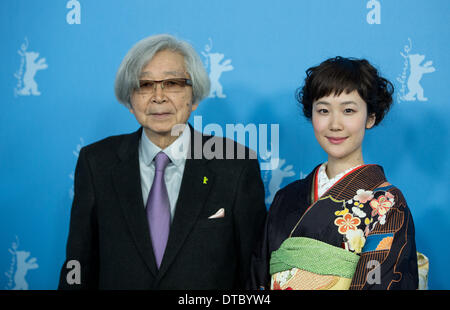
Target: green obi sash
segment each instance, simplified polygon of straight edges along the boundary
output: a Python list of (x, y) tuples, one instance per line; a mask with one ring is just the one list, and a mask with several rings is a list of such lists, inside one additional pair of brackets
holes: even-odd
[(296, 268), (320, 275), (331, 275), (351, 279), (356, 269), (357, 264), (359, 260), (359, 256), (354, 253), (338, 247), (333, 246), (323, 242), (314, 239), (302, 237), (292, 237), (285, 240), (277, 251), (272, 252), (270, 262), (270, 274), (273, 275), (277, 273)]

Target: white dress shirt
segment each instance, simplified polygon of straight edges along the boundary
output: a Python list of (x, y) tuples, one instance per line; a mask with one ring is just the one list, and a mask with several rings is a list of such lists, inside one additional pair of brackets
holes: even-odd
[(171, 218), (173, 220), (177, 200), (180, 188), (186, 160), (189, 145), (191, 138), (190, 127), (186, 124), (185, 128), (182, 133), (173, 143), (163, 150), (151, 142), (143, 130), (139, 145), (139, 158), (142, 194), (143, 196), (144, 207), (146, 206), (148, 197), (153, 181), (155, 173), (155, 166), (154, 159), (157, 153), (162, 151), (171, 159), (165, 170), (164, 178), (169, 197)]

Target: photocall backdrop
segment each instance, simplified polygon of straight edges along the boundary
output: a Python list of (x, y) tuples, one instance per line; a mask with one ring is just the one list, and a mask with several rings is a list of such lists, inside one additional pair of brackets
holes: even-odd
[[(188, 0), (159, 1), (63, 0), (30, 1), (26, 0), (6, 0), (0, 2), (2, 48), (0, 52), (1, 65), (0, 164), (0, 289), (56, 289), (60, 270), (64, 261), (73, 191), (74, 170), (80, 148), (108, 136), (133, 132), (139, 127), (133, 115), (115, 99), (113, 87), (116, 71), (127, 51), (138, 41), (152, 34), (168, 33), (189, 41), (200, 54), (211, 79), (211, 93), (191, 116), (190, 122), (199, 130), (208, 131), (208, 124), (217, 124), (224, 132), (227, 124), (255, 125), (261, 135), (260, 124), (267, 124), (269, 152), (257, 152), (261, 161), (268, 160), (278, 144), (280, 161), (277, 169), (260, 171), (265, 184), (267, 207), (278, 189), (308, 174), (317, 164), (326, 161), (326, 155), (315, 140), (311, 124), (303, 116), (294, 98), (295, 90), (301, 85), (307, 68), (335, 55), (368, 58), (395, 86), (395, 102), (390, 113), (377, 128), (367, 131), (363, 147), (365, 162), (383, 165), (388, 181), (402, 189), (414, 217), (417, 249), (428, 257), (430, 262), (429, 289), (449, 289), (450, 228), (449, 187), (449, 119), (448, 88), (450, 60), (448, 16), (450, 1), (444, 0), (345, 0), (250, 1)], [(278, 131), (274, 139), (269, 133)]]

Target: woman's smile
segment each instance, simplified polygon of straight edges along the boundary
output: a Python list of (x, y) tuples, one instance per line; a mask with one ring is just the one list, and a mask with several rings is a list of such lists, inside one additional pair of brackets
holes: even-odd
[(326, 137), (330, 143), (335, 144), (340, 144), (344, 142), (348, 137), (341, 137), (343, 138), (337, 137)]

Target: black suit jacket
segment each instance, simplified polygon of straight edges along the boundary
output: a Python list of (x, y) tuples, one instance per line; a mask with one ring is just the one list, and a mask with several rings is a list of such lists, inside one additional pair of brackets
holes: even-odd
[[(199, 158), (194, 160), (192, 149), (186, 163), (168, 242), (160, 268), (156, 268), (141, 189), (138, 150), (142, 127), (135, 133), (110, 137), (81, 149), (75, 173), (75, 194), (72, 206), (66, 258), (61, 270), (59, 288), (64, 289), (217, 289), (243, 288), (248, 277), (251, 251), (263, 228), (266, 212), (264, 201), (264, 188), (257, 159), (242, 159), (228, 160)], [(236, 148), (243, 147), (249, 156), (249, 150), (231, 140), (202, 135), (191, 127), (191, 145), (196, 138), (204, 144), (219, 146), (232, 145)], [(81, 284), (68, 284), (66, 280), (68, 272), (76, 270), (66, 264), (71, 260), (78, 260), (81, 268)], [(225, 208), (225, 218), (207, 219), (221, 208)]]

